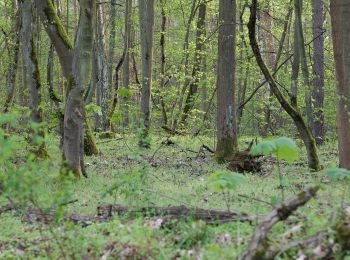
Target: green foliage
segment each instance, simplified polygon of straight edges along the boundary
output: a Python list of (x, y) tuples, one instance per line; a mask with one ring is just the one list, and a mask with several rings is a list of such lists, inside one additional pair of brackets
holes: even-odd
[(208, 182), (208, 186), (214, 190), (216, 192), (221, 192), (225, 190), (232, 190), (230, 191), (237, 189), (238, 186), (242, 184), (246, 181), (246, 179), (243, 175), (226, 171), (218, 171), (209, 177)]
[(131, 90), (124, 88), (120, 88), (122, 89), (118, 89), (117, 92), (118, 96), (126, 98), (128, 98), (132, 97), (133, 93)]
[(298, 147), (292, 139), (286, 137), (282, 137), (277, 139), (272, 140), (264, 141), (255, 146), (251, 151), (252, 156), (253, 155), (265, 155), (272, 154), (276, 156), (278, 160), (285, 160), (289, 163), (291, 163), (299, 159)]
[(87, 113), (92, 113), (96, 114), (100, 116), (102, 116), (102, 111), (101, 107), (93, 103), (91, 103), (87, 105), (86, 104), (85, 109)]
[(350, 181), (350, 171), (346, 169), (340, 168), (331, 168), (326, 170), (326, 175), (332, 179), (336, 181), (344, 181), (342, 180)]

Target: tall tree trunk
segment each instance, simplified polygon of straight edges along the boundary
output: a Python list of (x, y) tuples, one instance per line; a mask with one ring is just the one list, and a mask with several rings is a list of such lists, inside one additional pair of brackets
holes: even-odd
[[(64, 115), (61, 109), (61, 104), (62, 100), (57, 96), (54, 90), (54, 53), (55, 55), (54, 45), (51, 43), (50, 45), (47, 64), (47, 79), (49, 91), (49, 96), (52, 102), (54, 103), (57, 117), (59, 122), (59, 133), (61, 138), (60, 139), (60, 148), (64, 147), (63, 146), (63, 127)], [(55, 3), (58, 17), (60, 17), (61, 11), (60, 0), (56, 0)]]
[(332, 26), (332, 31), (334, 51), (335, 67), (337, 83), (337, 94), (339, 98), (337, 106), (337, 128), (339, 148), (340, 167), (350, 169), (350, 121), (349, 117), (350, 111), (350, 40), (350, 28), (348, 25), (348, 19), (350, 16), (350, 6), (346, 0), (332, 0), (330, 5)]
[(203, 60), (204, 52), (203, 54), (204, 48), (204, 43), (206, 32), (205, 26), (206, 8), (206, 3), (202, 2), (199, 7), (197, 25), (196, 40), (196, 44), (194, 62), (192, 74), (192, 81), (190, 84), (188, 93), (186, 98), (182, 116), (181, 123), (185, 123), (188, 117), (191, 110), (193, 109), (195, 101), (195, 97), (198, 91), (198, 85), (201, 79), (201, 73), (203, 73), (202, 68)]
[(143, 133), (139, 144), (143, 147), (149, 147), (149, 144), (146, 139), (149, 133), (150, 126), (151, 120), (151, 112), (150, 101), (151, 95), (152, 73), (153, 47), (154, 7), (154, 0), (140, 0), (139, 4), (140, 30), (141, 48), (142, 70), (142, 80), (141, 103), (141, 113)]
[(236, 19), (236, 0), (219, 0), (219, 22), (220, 24), (218, 40), (218, 57), (217, 80), (217, 142), (216, 155), (219, 162), (222, 161), (233, 154), (237, 146), (236, 121), (235, 96), (235, 45), (236, 35), (235, 31)]
[(313, 110), (312, 106), (311, 91), (311, 85), (307, 61), (304, 35), (302, 23), (302, 0), (294, 0), (295, 2), (295, 13), (296, 25), (298, 28), (297, 32), (298, 34), (298, 46), (300, 51), (300, 55), (301, 69), (303, 76), (303, 82), (306, 89), (305, 90), (305, 96), (306, 112), (307, 120), (309, 128), (313, 131), (314, 127)]
[(116, 41), (115, 43), (116, 37), (116, 8), (117, 0), (111, 0), (110, 13), (109, 17), (110, 21), (110, 32), (109, 39), (108, 60), (108, 77), (110, 86), (110, 90), (111, 96), (115, 96), (113, 94), (113, 65), (114, 61), (115, 49)]
[(165, 4), (163, 0), (160, 0), (161, 8), (161, 15), (162, 19), (161, 26), (160, 45), (161, 59), (160, 64), (161, 62), (160, 75), (160, 89), (161, 87), (160, 94), (160, 103), (162, 112), (162, 116), (163, 124), (166, 125), (168, 124), (168, 119), (166, 110), (166, 106), (164, 100), (162, 91), (163, 91), (165, 87), (165, 83), (166, 73), (165, 74), (166, 66), (166, 56), (165, 52), (166, 36), (166, 32), (167, 18), (165, 10)]
[[(29, 95), (30, 99), (31, 119), (34, 122), (38, 124), (42, 124), (43, 120), (41, 104), (41, 94), (40, 92), (41, 86), (39, 68), (36, 46), (35, 41), (35, 31), (36, 26), (33, 17), (33, 6), (31, 1), (25, 1), (21, 0), (20, 4), (21, 8), (22, 25), (21, 30), (22, 54), (23, 54), (24, 62), (25, 69), (28, 74), (29, 78)], [(44, 141), (45, 137), (43, 126), (39, 126), (37, 129), (33, 129), (32, 142), (33, 146), (33, 152), (40, 158), (44, 158), (48, 157), (46, 146)]]
[[(266, 53), (265, 57), (266, 63), (269, 69), (273, 69), (275, 62), (275, 54), (274, 50), (273, 27), (273, 20), (272, 11), (269, 3), (268, 6), (261, 11), (260, 14), (261, 22), (264, 29), (261, 33), (263, 37), (263, 41), (264, 49)], [(271, 125), (271, 118), (272, 114), (271, 107), (271, 103), (273, 96), (270, 86), (268, 84), (267, 89), (268, 97), (268, 101), (264, 108), (265, 120), (263, 130), (262, 132), (263, 136), (267, 136), (269, 133), (269, 129), (274, 129)]]
[(105, 47), (105, 42), (104, 38), (105, 34), (103, 9), (101, 4), (99, 4), (97, 10), (97, 20), (96, 37), (95, 41), (96, 45), (94, 49), (95, 70), (96, 87), (96, 91), (97, 103), (101, 108), (101, 115), (97, 116), (96, 124), (96, 128), (106, 131), (107, 129), (107, 125), (108, 105), (109, 97), (108, 93), (109, 88), (108, 75), (108, 67), (106, 54)]
[[(130, 55), (131, 41), (132, 19), (132, 0), (126, 0), (125, 13), (125, 25), (124, 48), (124, 54), (123, 69), (122, 73), (123, 77), (122, 76), (123, 84), (123, 88), (129, 90), (130, 80)], [(123, 126), (126, 127), (129, 125), (129, 95), (125, 94), (122, 98), (123, 102), (122, 106), (123, 114)]]
[(323, 0), (313, 0), (313, 40), (314, 38), (313, 45), (313, 91), (312, 96), (314, 112), (314, 136), (317, 144), (319, 145), (323, 144), (325, 135), (324, 122), (324, 115), (323, 111), (324, 105), (324, 77), (325, 72), (324, 65), (324, 39), (323, 32), (324, 34), (323, 24), (324, 20), (323, 9)]
[(16, 11), (12, 18), (12, 23), (9, 41), (10, 47), (9, 45), (10, 52), (9, 50), (10, 62), (9, 67), (7, 75), (7, 94), (3, 110), (4, 114), (8, 112), (12, 104), (14, 98), (16, 83), (16, 78), (18, 66), (19, 56), (19, 49), (20, 43), (19, 31), (21, 27), (21, 23), (20, 19), (19, 10), (17, 6), (17, 0), (13, 0), (13, 7)]
[(256, 40), (256, 22), (257, 4), (257, 0), (252, 0), (251, 11), (250, 19), (248, 24), (250, 44), (255, 57), (260, 68), (266, 79), (269, 83), (272, 91), (280, 104), (283, 108), (290, 116), (293, 120), (299, 132), (300, 136), (304, 143), (306, 148), (308, 159), (309, 168), (318, 171), (322, 168), (320, 165), (318, 156), (317, 151), (316, 143), (313, 137), (311, 132), (300, 113), (298, 109), (295, 105), (288, 102), (288, 101), (279, 89), (277, 84), (274, 78), (265, 64), (262, 58), (258, 44)]
[(59, 58), (64, 75), (67, 80), (66, 97), (67, 95), (64, 117), (64, 134), (63, 151), (66, 168), (78, 177), (86, 174), (84, 166), (84, 123), (85, 119), (84, 102), (84, 91), (90, 79), (91, 62), (94, 33), (96, 18), (96, 2), (92, 0), (80, 0), (80, 12), (79, 21), (74, 48), (69, 39), (67, 33), (64, 29), (51, 0), (35, 0), (35, 3), (46, 30), (51, 40), (54, 45)]

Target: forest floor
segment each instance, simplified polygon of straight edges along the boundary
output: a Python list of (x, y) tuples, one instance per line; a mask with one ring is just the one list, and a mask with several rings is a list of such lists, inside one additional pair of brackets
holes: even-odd
[[(271, 158), (265, 158), (263, 173), (245, 173), (246, 182), (238, 186), (231, 194), (229, 205), (222, 194), (208, 189), (208, 179), (213, 173), (226, 169), (226, 165), (217, 165), (208, 151), (203, 154), (197, 154), (202, 144), (212, 147), (212, 139), (205, 137), (194, 138), (183, 136), (169, 138), (175, 143), (170, 145), (160, 144), (168, 138), (164, 136), (153, 137), (151, 150), (138, 150), (136, 136), (98, 140), (101, 155), (86, 158), (88, 178), (82, 178), (70, 185), (70, 199), (74, 200), (64, 208), (67, 214), (96, 214), (96, 208), (100, 205), (111, 203), (132, 207), (159, 206), (178, 206), (183, 205), (189, 208), (235, 210), (253, 215), (264, 215), (271, 211), (272, 205), (282, 196), (275, 161)], [(203, 222), (184, 219), (162, 227), (162, 217), (127, 216), (115, 216), (109, 221), (102, 223), (92, 223), (76, 224), (65, 222), (47, 224), (40, 222), (27, 223), (16, 210), (0, 213), (0, 259), (32, 258), (107, 259), (235, 259), (244, 251), (254, 231), (255, 223), (244, 223), (236, 221), (219, 225), (207, 225)], [(286, 180), (286, 197), (290, 197), (302, 190), (305, 186), (318, 185), (322, 186), (318, 196), (297, 211), (297, 215), (275, 226), (270, 237), (271, 243), (287, 243), (292, 238), (302, 238), (327, 228), (330, 216), (340, 206), (342, 191), (347, 188), (345, 183), (331, 183), (323, 172), (313, 173), (307, 169), (305, 154), (301, 148), (301, 159), (291, 165), (282, 164), (282, 171)], [(45, 184), (41, 191), (43, 198), (48, 198), (58, 190), (57, 177), (60, 155), (56, 141), (52, 141), (49, 150), (52, 159), (45, 173)], [(334, 167), (337, 162), (337, 149), (335, 143), (328, 143), (319, 149), (321, 161), (325, 168)], [(244, 150), (250, 138), (241, 138), (240, 145)], [(0, 207), (9, 202), (4, 199), (0, 199)]]

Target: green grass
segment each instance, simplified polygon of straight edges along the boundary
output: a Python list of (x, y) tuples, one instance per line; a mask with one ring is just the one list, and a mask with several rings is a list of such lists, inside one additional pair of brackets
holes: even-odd
[[(153, 229), (150, 225), (150, 219), (141, 217), (133, 218), (115, 216), (113, 220), (107, 223), (93, 224), (86, 227), (65, 223), (47, 225), (38, 223), (30, 224), (21, 221), (21, 216), (14, 211), (0, 215), (0, 259), (7, 259), (43, 259), (70, 258), (81, 259), (85, 258), (96, 259), (103, 257), (107, 259), (121, 258), (132, 259), (144, 258), (157, 259), (170, 259), (178, 257), (182, 259), (194, 259), (199, 256), (205, 259), (233, 259), (238, 257), (245, 248), (254, 230), (254, 224), (235, 222), (217, 226), (208, 226), (203, 223), (183, 220), (167, 228)], [(138, 150), (136, 137), (130, 136), (123, 140), (100, 140), (102, 155), (86, 158), (89, 179), (83, 178), (73, 183), (70, 188), (72, 199), (77, 199), (77, 203), (69, 204), (66, 209), (66, 213), (95, 214), (97, 205), (109, 203), (136, 206), (154, 205), (158, 206), (181, 205), (209, 209), (227, 209), (221, 194), (213, 193), (207, 186), (208, 177), (217, 170), (225, 169), (226, 165), (217, 165), (208, 153), (206, 158), (194, 159), (201, 144), (213, 145), (213, 140), (207, 137), (194, 138), (188, 137), (171, 137), (175, 145), (162, 147), (156, 152), (165, 137), (153, 137), (151, 150)], [(283, 163), (282, 171), (288, 179), (287, 198), (309, 185), (321, 185), (321, 189), (317, 198), (298, 211), (298, 217), (291, 217), (291, 221), (276, 225), (270, 237), (273, 244), (283, 240), (283, 233), (299, 223), (304, 226), (303, 231), (294, 238), (312, 234), (327, 227), (330, 214), (339, 207), (341, 194), (345, 184), (330, 184), (324, 173), (310, 173), (306, 167), (304, 152), (302, 151), (302, 159), (290, 166)], [(266, 174), (246, 174), (247, 181), (235, 191), (230, 208), (247, 213), (263, 215), (272, 210), (268, 203), (275, 197), (280, 197), (278, 177), (272, 160), (266, 160)], [(54, 141), (48, 146), (53, 160), (47, 172), (47, 179), (41, 193), (43, 198), (47, 198), (61, 187), (57, 183), (60, 153)], [(129, 175), (136, 170), (140, 171), (145, 177), (142, 182), (138, 178), (130, 189), (134, 189), (133, 193), (127, 194), (116, 191), (111, 195), (105, 193), (124, 176)], [(321, 162), (327, 168), (337, 163), (335, 144), (329, 143), (320, 149)], [(242, 138), (240, 145), (243, 149), (250, 138)], [(265, 201), (266, 203), (244, 198), (238, 194)], [(2, 197), (0, 205), (6, 204), (6, 200)], [(153, 155), (153, 161), (148, 162)]]

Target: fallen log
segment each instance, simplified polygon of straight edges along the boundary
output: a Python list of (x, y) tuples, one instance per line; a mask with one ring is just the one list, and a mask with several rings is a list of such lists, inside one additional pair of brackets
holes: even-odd
[(257, 217), (244, 213), (233, 211), (223, 211), (215, 210), (197, 209), (189, 208), (184, 206), (162, 207), (151, 207), (133, 208), (125, 206), (108, 204), (110, 205), (102, 205), (97, 208), (98, 216), (105, 218), (111, 218), (114, 212), (119, 215), (131, 215), (140, 214), (144, 216), (164, 216), (170, 219), (192, 218), (196, 220), (201, 220), (209, 224), (221, 224), (228, 223), (233, 221), (248, 222), (253, 222), (257, 220)]
[(296, 210), (300, 207), (304, 205), (315, 196), (319, 188), (318, 186), (307, 188), (302, 192), (295, 197), (288, 201), (275, 206), (271, 213), (262, 219), (257, 227), (255, 232), (252, 237), (247, 250), (241, 255), (241, 260), (269, 259), (273, 259), (275, 257), (269, 253), (277, 251), (270, 250), (270, 246), (267, 240), (268, 234), (274, 225), (281, 221), (285, 220)]

